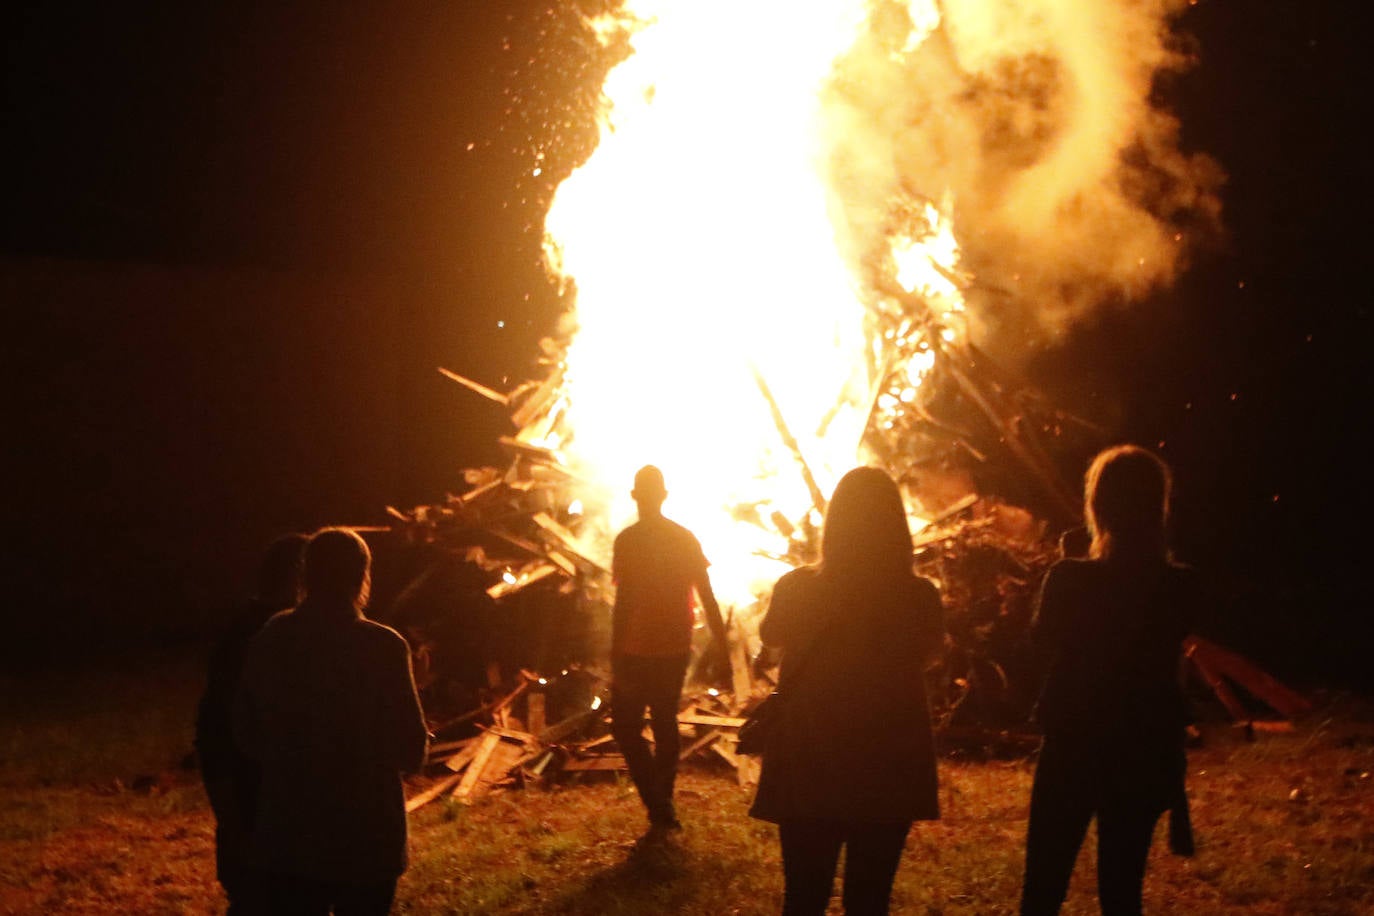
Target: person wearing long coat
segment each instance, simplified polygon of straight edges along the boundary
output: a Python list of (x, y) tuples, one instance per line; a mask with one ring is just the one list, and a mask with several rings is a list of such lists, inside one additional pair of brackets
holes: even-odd
[(857, 467), (841, 480), (828, 507), (822, 537), (822, 563), (787, 573), (776, 584), (759, 634), (765, 646), (782, 653), (778, 690), (784, 706), (779, 726), (764, 749), (759, 785), (750, 815), (779, 825), (785, 882), (784, 915), (825, 913), (841, 849), (846, 849), (843, 898), (847, 913), (886, 913), (903, 846), (914, 821), (939, 818), (935, 753), (923, 676), (926, 663), (943, 641), (941, 601), (934, 584), (913, 574), (909, 530), (897, 485), (883, 470)]
[(382, 916), (390, 911), (398, 879), (407, 866), (407, 827), (402, 774), (419, 770), (426, 758), (428, 735), (411, 668), (409, 645), (398, 632), (364, 616), (371, 559), (366, 543), (350, 529), (326, 528), (311, 536), (304, 554), (304, 597), (297, 607), (274, 616), (251, 641), (233, 711), (234, 738), (241, 750), (261, 764), (261, 789), (252, 838), (254, 854), (265, 875), (268, 909), (271, 914), (348, 914), (352, 916)]

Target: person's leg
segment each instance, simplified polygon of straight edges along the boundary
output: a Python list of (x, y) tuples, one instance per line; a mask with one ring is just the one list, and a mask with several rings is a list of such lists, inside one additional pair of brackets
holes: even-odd
[(845, 859), (843, 889), (844, 908), (847, 916), (885, 916), (889, 912), (891, 892), (905, 842), (912, 825), (910, 821), (884, 823), (856, 823), (848, 826), (845, 835)]
[(1139, 916), (1142, 912), (1142, 890), (1148, 855), (1159, 812), (1131, 798), (1105, 805), (1098, 815), (1098, 893), (1103, 916)]
[(373, 884), (363, 885), (340, 884), (335, 887), (334, 896), (334, 916), (386, 916), (390, 912), (398, 882), (394, 879)]
[(613, 661), (613, 675), (611, 709), (612, 734), (626, 761), (631, 778), (645, 806), (652, 813), (656, 796), (656, 779), (654, 758), (643, 735), (644, 713), (649, 701), (643, 682), (645, 673), (642, 660), (634, 657), (618, 656)]
[(785, 885), (782, 916), (820, 916), (825, 913), (831, 894), (842, 841), (842, 828), (835, 823), (819, 821), (783, 821), (779, 826)]
[(679, 658), (654, 659), (659, 664), (648, 685), (647, 699), (654, 742), (653, 802), (650, 806), (650, 820), (657, 825), (670, 827), (678, 825), (673, 802), (673, 795), (680, 745), (677, 717), (688, 660), (687, 655)]
[(332, 901), (329, 887), (326, 883), (294, 875), (271, 873), (264, 878), (267, 895), (267, 912), (274, 916), (329, 916)]
[(1096, 775), (1076, 753), (1047, 740), (1043, 745), (1033, 780), (1026, 848), (1026, 856), (1020, 912), (1023, 916), (1051, 916), (1058, 913), (1064, 901), (1076, 859), (1096, 804)]

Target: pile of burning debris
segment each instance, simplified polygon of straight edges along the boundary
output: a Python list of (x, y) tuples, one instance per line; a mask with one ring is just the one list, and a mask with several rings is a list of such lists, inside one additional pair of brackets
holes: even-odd
[[(431, 723), (436, 736), (430, 759), (440, 776), (409, 802), (412, 809), (445, 794), (465, 800), (499, 787), (581, 773), (624, 769), (606, 721), (605, 659), (612, 590), (606, 547), (582, 535), (579, 497), (592, 489), (548, 442), (557, 441), (566, 406), (559, 347), (546, 341), (547, 377), (503, 394), (445, 369), (443, 375), (510, 410), (515, 432), (499, 440), (510, 456), (509, 465), (466, 470), (465, 491), (405, 512), (389, 507), (394, 530), (442, 558), (413, 584), (418, 588), (445, 567), (467, 571), (467, 613), (453, 611), (454, 595), (439, 615), (409, 615), (404, 592), (393, 616), (415, 643), (418, 677), (431, 715), (454, 713)], [(869, 446), (899, 480), (908, 499), (934, 518), (913, 539), (916, 570), (940, 583), (946, 606), (948, 646), (927, 674), (936, 729), (947, 747), (960, 742), (1024, 747), (1036, 673), (1027, 639), (1034, 593), (1047, 566), (1063, 554), (1054, 534), (1077, 523), (1074, 498), (1058, 477), (1044, 441), (1064, 436), (1067, 424), (1092, 432), (1090, 425), (1047, 409), (1042, 401), (990, 375), (990, 366), (975, 351), (942, 345), (922, 387), (925, 399), (899, 414)], [(681, 701), (682, 759), (700, 756), (729, 765), (743, 783), (756, 779), (756, 763), (734, 752), (735, 734), (750, 706), (771, 689), (776, 671), (755, 672), (749, 660), (758, 651), (757, 624), (767, 602), (731, 610), (731, 671), (693, 671), (688, 684), (716, 683), (725, 689), (691, 687)], [(503, 612), (525, 600), (553, 608), (556, 624), (543, 617), (539, 631), (559, 630), (558, 674), (548, 678), (523, 667), (513, 686), (492, 669), (483, 684), (445, 691), (442, 626), (433, 626), (435, 616), (469, 632), (484, 618), (489, 630), (501, 630)], [(1254, 721), (1228, 680), (1289, 718), (1305, 712), (1306, 701), (1235, 654), (1195, 637), (1188, 646), (1196, 674), (1237, 721)], [(790, 565), (814, 559), (817, 533), (804, 517), (797, 525), (781, 518), (761, 519), (744, 506), (735, 514), (740, 524), (768, 524), (789, 534)], [(1011, 464), (1024, 470), (1013, 478), (1039, 485), (1019, 492), (1044, 515), (1023, 508), (1005, 496), (978, 493), (991, 476), (978, 471)], [(825, 500), (796, 448), (797, 465), (822, 510)], [(942, 416), (980, 416), (981, 424), (957, 426)], [(780, 439), (793, 442), (778, 410), (773, 411)], [(481, 669), (482, 639), (468, 672)], [(759, 378), (759, 394), (770, 399), (767, 383)]]

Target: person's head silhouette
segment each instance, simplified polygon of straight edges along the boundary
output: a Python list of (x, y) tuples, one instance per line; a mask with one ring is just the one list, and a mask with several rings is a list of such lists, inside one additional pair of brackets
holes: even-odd
[(294, 605), (299, 599), (302, 557), (307, 538), (305, 534), (291, 533), (276, 538), (269, 546), (258, 570), (257, 597), (273, 607), (284, 608)]
[(901, 495), (896, 483), (886, 471), (873, 467), (858, 467), (847, 472), (838, 483), (827, 508), (821, 538), (821, 564), (824, 569), (843, 574), (870, 574), (878, 570), (883, 575), (909, 574), (911, 570), (911, 537)]
[(662, 504), (668, 494), (663, 475), (660, 469), (652, 465), (646, 465), (636, 472), (631, 495), (638, 507), (640, 516), (660, 514)]
[(1132, 445), (1120, 445), (1102, 451), (1092, 461), (1085, 478), (1085, 513), (1092, 540), (1090, 554), (1093, 558), (1160, 557), (1167, 555), (1166, 530), (1172, 481), (1171, 473), (1166, 463), (1148, 450)]
[(368, 546), (356, 532), (345, 528), (332, 527), (321, 529), (311, 536), (305, 547), (303, 580), (304, 592), (304, 603), (315, 607), (361, 611), (369, 598), (371, 555)]

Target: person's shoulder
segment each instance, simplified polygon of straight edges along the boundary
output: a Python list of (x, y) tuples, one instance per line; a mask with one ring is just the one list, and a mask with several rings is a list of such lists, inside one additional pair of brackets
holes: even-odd
[(298, 623), (294, 608), (287, 608), (271, 614), (251, 636), (249, 645), (266, 645), (284, 637), (282, 636)]
[(940, 602), (939, 589), (931, 579), (918, 575), (912, 575), (910, 587), (913, 594), (918, 600)]
[(376, 645), (380, 651), (400, 651), (409, 652), (409, 643), (399, 631), (388, 625), (369, 618), (359, 616), (355, 624), (362, 638), (372, 645)]
[(666, 526), (666, 530), (674, 537), (685, 543), (693, 545), (698, 545), (699, 541), (692, 531), (685, 526), (675, 521), (665, 518)]
[(1058, 560), (1052, 564), (1046, 574), (1047, 578), (1052, 578), (1062, 581), (1080, 581), (1099, 574), (1103, 568), (1103, 563), (1087, 558), (1067, 557)]
[(781, 576), (774, 585), (773, 592), (775, 596), (780, 592), (786, 593), (806, 590), (815, 587), (819, 581), (820, 572), (818, 568), (811, 566), (803, 566), (791, 570)]

